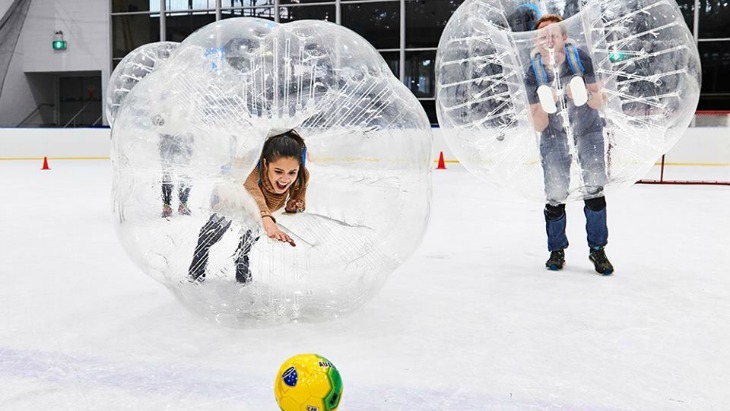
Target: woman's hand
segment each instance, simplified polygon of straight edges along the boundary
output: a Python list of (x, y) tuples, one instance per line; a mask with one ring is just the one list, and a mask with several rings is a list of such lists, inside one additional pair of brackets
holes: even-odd
[(289, 199), (286, 204), (285, 211), (288, 213), (292, 213), (303, 212), (304, 210), (304, 204), (303, 200)]
[(296, 246), (294, 240), (288, 235), (279, 229), (278, 225), (269, 217), (263, 217), (263, 225), (268, 237), (280, 241), (289, 243), (292, 247)]

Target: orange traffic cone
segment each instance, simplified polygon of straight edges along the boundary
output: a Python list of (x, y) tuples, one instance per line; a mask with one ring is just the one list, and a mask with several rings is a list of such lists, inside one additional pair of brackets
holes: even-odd
[(441, 151), (439, 157), (437, 168), (437, 169), (441, 169), (445, 170), (446, 169), (445, 162), (444, 158), (443, 151)]
[(47, 157), (44, 157), (42, 168), (42, 170), (50, 170), (50, 166), (49, 168)]

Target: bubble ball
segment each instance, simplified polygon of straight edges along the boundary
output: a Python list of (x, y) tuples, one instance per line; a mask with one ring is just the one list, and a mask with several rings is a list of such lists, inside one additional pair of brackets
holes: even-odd
[[(572, 2), (552, 0), (527, 2), (518, 0), (466, 0), (449, 20), (439, 43), (436, 61), (437, 114), (444, 137), (454, 154), (466, 168), (479, 177), (532, 200), (553, 203), (588, 199), (635, 183), (676, 143), (691, 122), (700, 94), (700, 62), (696, 44), (674, 0), (604, 0)], [(537, 19), (547, 14), (558, 14), (565, 20), (533, 30)]]
[(281, 365), (277, 374), (274, 386), (274, 392), (277, 403), (282, 411), (318, 410), (325, 411), (336, 411), (341, 401), (343, 390), (343, 384), (339, 371), (329, 360), (317, 354), (298, 354), (288, 359)]
[(180, 44), (176, 42), (156, 42), (143, 45), (133, 50), (122, 59), (113, 71), (108, 83), (105, 105), (105, 112), (108, 122), (112, 127), (116, 117), (117, 113), (127, 95), (137, 83), (149, 74), (160, 67), (169, 57), (172, 51)]
[[(143, 271), (170, 289), (186, 307), (210, 320), (231, 327), (262, 327), (294, 321), (323, 321), (351, 312), (375, 296), (390, 274), (420, 245), (430, 215), (432, 152), (431, 126), (421, 104), (392, 73), (377, 51), (356, 33), (329, 22), (299, 21), (283, 24), (255, 18), (232, 18), (205, 26), (184, 40), (161, 67), (148, 75), (129, 92), (112, 128), (113, 206), (118, 236), (128, 255)], [(270, 239), (262, 227), (261, 211), (243, 185), (252, 172), (257, 172), (262, 148), (269, 137), (294, 129), (306, 143), (305, 166), (309, 174), (305, 211), (292, 214), (280, 211), (272, 214), (279, 228), (293, 239), (297, 247)], [(239, 282), (237, 274), (245, 254), (251, 281)], [(192, 264), (194, 254), (204, 246), (208, 252), (205, 264)], [(193, 266), (204, 267), (205, 275), (191, 282)]]

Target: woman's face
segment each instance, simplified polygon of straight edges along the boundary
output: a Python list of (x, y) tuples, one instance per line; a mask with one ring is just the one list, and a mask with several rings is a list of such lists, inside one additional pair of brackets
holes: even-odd
[(291, 157), (282, 157), (267, 163), (267, 176), (276, 194), (282, 194), (287, 191), (297, 178), (300, 165), (298, 159)]

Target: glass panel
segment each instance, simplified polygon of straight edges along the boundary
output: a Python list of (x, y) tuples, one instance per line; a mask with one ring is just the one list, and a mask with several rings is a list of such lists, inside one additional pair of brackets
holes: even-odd
[(285, 23), (290, 21), (307, 19), (320, 20), (326, 20), (334, 23), (336, 19), (336, 10), (334, 5), (330, 6), (326, 5), (324, 6), (296, 6), (280, 7), (280, 22)]
[[(216, 5), (214, 0), (166, 0), (166, 11), (191, 10), (196, 10), (215, 9)], [(149, 0), (152, 2), (156, 0)]]
[(722, 112), (704, 111), (699, 111), (695, 113), (694, 120), (690, 126), (691, 127), (730, 127), (730, 113)]
[(400, 2), (383, 2), (379, 3), (342, 4), (342, 25), (356, 32), (362, 36), (374, 46), (379, 49), (391, 49), (400, 47), (400, 34), (399, 30), (400, 16)]
[(336, 3), (332, 0), (280, 0), (280, 4), (282, 5), (291, 4), (298, 4), (317, 3), (331, 3), (333, 4)]
[(438, 124), (438, 121), (436, 113), (435, 100), (420, 100), (421, 103), (428, 116), (429, 120), (432, 125), (437, 124)]
[(160, 41), (160, 27), (159, 16), (141, 15), (118, 15), (112, 17), (113, 58), (122, 58), (131, 51), (144, 44)]
[(159, 10), (159, 1), (149, 0), (112, 0), (112, 12), (129, 12), (150, 11), (150, 3), (152, 2), (156, 3), (156, 9)]
[(723, 0), (701, 0), (699, 14), (699, 38), (726, 38), (730, 37), (730, 25), (727, 23), (730, 22), (730, 2)]
[(724, 95), (701, 95), (698, 106), (698, 110), (721, 111), (726, 111), (730, 110), (730, 96)]
[(420, 0), (416, 1), (406, 2), (406, 48), (437, 48), (440, 37), (447, 22), (456, 9), (462, 4), (464, 0), (453, 0), (435, 1)]
[(702, 86), (700, 104), (701, 109), (725, 110), (730, 109), (730, 76), (727, 75), (730, 73), (730, 42), (726, 41), (716, 41), (714, 42), (699, 42), (699, 49), (702, 65)]
[(237, 17), (255, 17), (270, 20), (275, 20), (274, 9), (273, 7), (261, 7), (257, 8), (231, 9), (222, 9), (221, 14), (222, 19)]
[(685, 21), (687, 25), (691, 32), (693, 32), (694, 20), (694, 0), (678, 0), (677, 2), (682, 13)]
[(211, 12), (207, 13), (174, 13), (166, 15), (166, 40), (168, 41), (181, 42), (189, 35), (198, 29), (216, 20), (215, 12)]
[(274, 5), (275, 0), (221, 0), (221, 8), (247, 7), (266, 6), (270, 6)]
[(436, 50), (431, 51), (406, 52), (405, 81), (406, 86), (418, 97), (434, 97), (435, 81), (435, 74), (434, 70)]
[(382, 52), (380, 53), (397, 79), (401, 75), (399, 74), (400, 60), (400, 52)]

